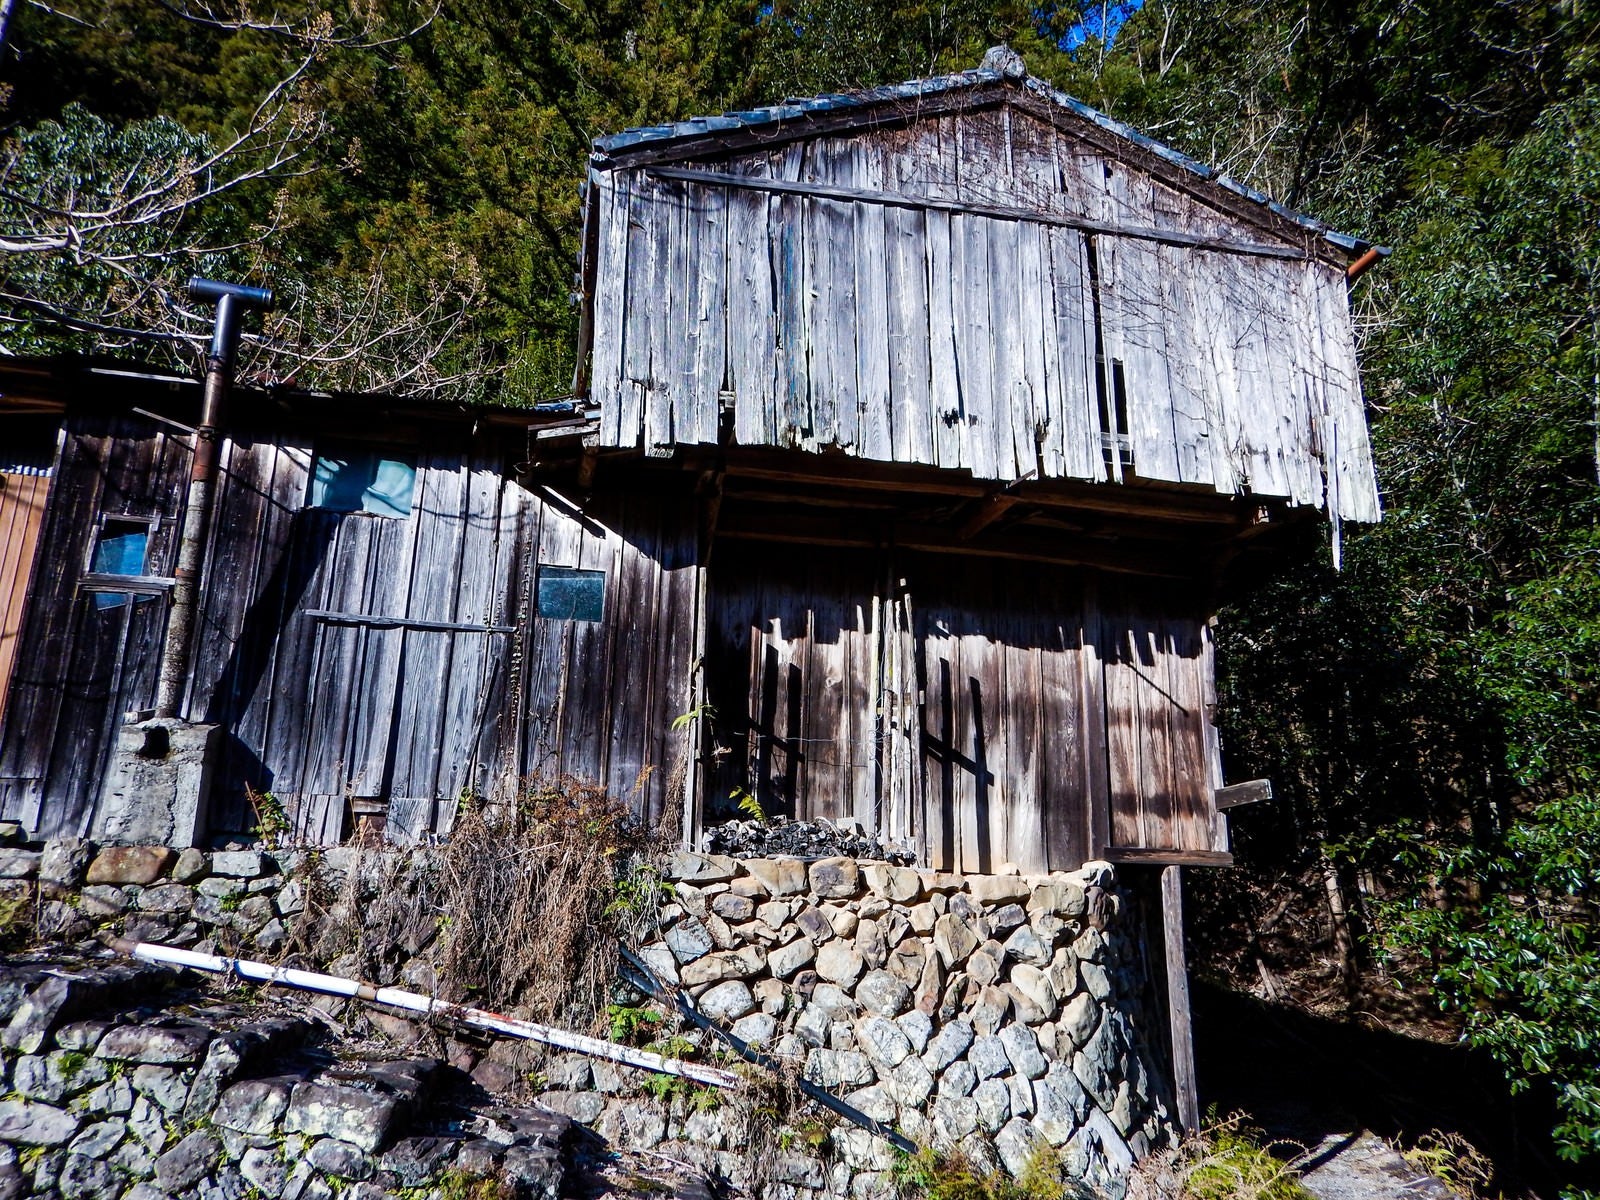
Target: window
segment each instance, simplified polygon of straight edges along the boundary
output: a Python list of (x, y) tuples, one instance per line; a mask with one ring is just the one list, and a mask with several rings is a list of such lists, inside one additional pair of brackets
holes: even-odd
[(537, 591), (538, 615), (543, 618), (563, 620), (601, 621), (603, 613), (605, 581), (604, 572), (542, 565), (538, 568)]
[(345, 513), (361, 512), (392, 518), (406, 518), (411, 512), (415, 480), (415, 461), (411, 458), (383, 458), (375, 451), (356, 451), (317, 455), (311, 486), (310, 506)]
[(142, 518), (108, 516), (103, 518), (92, 548), (88, 571), (85, 581), (86, 589), (93, 594), (95, 607), (101, 609), (121, 607), (132, 599), (147, 600), (154, 594), (146, 587), (135, 593), (118, 587), (118, 580), (137, 579), (143, 583), (148, 579), (149, 567), (148, 560), (152, 521)]

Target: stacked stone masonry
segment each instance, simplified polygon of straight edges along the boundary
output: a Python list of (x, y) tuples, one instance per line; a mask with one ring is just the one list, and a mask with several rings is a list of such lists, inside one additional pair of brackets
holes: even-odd
[[(804, 1063), (803, 1074), (872, 1118), (895, 1126), (918, 1144), (975, 1151), (1015, 1174), (1045, 1145), (1059, 1155), (1067, 1172), (1105, 1193), (1117, 1194), (1133, 1161), (1171, 1136), (1169, 1101), (1143, 1030), (1148, 990), (1132, 913), (1108, 863), (1093, 863), (1072, 874), (959, 876), (849, 859), (750, 859), (681, 853), (669, 865), (675, 897), (662, 911), (663, 932), (639, 952), (659, 979), (682, 986), (702, 1011), (743, 1039)], [(886, 1183), (894, 1154), (884, 1141), (848, 1124), (834, 1130), (836, 1156), (851, 1169), (857, 1194)]]
[[(746, 1041), (795, 1062), (806, 1078), (921, 1144), (958, 1149), (1014, 1175), (1045, 1150), (1098, 1193), (1120, 1196), (1131, 1162), (1169, 1138), (1172, 1121), (1158, 1048), (1146, 1041), (1149, 990), (1137, 920), (1106, 863), (1046, 876), (953, 876), (848, 859), (739, 859), (683, 852), (672, 858), (657, 927), (638, 952), (662, 982), (680, 987), (703, 1013)], [(178, 1018), (159, 1008), (51, 1000), (61, 982), (12, 967), (0, 991), (5, 1100), (0, 1102), (0, 1200), (22, 1195), (158, 1200), (161, 1195), (312, 1197), (334, 1194), (428, 1196), (448, 1171), (498, 1172), (522, 1195), (544, 1195), (559, 1184), (568, 1123), (590, 1126), (610, 1148), (662, 1154), (741, 1184), (750, 1178), (737, 1110), (642, 1091), (643, 1074), (580, 1055), (549, 1054), (531, 1070), (525, 1044), (429, 1043), (443, 1063), (416, 1053), (426, 1029), (394, 1015), (368, 1011), (364, 1020), (391, 1040), (387, 1059), (354, 1069), (294, 1057), (296, 1038), (239, 1021)], [(45, 938), (68, 944), (103, 932), (212, 952), (270, 958), (317, 943), (317, 922), (329, 920), (309, 893), (358, 907), (377, 890), (412, 887), (436, 865), (427, 851), (172, 850), (161, 847), (97, 847), (78, 838), (31, 845), (1, 825), (0, 906), (28, 906), (28, 919)], [(767, 1200), (878, 1197), (892, 1192), (895, 1151), (867, 1130), (840, 1121), (817, 1153), (784, 1150), (765, 1170)], [(329, 955), (302, 965), (428, 991), (436, 928), (397, 930), (379, 958)], [(423, 1116), (429, 1080), (451, 1077), (492, 1094), (441, 1144)], [(100, 962), (93, 978), (123, 969), (147, 981), (157, 969)], [(257, 1128), (231, 1125), (246, 1096)], [(298, 1011), (335, 1004), (296, 996)]]

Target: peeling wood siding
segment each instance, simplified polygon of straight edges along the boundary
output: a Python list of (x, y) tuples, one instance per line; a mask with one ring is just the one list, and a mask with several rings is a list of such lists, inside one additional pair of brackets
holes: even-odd
[[(601, 444), (660, 453), (717, 440), (725, 393), (731, 393), (734, 441), (966, 470), (983, 479), (1106, 479), (1101, 390), (1123, 379), (1136, 476), (1289, 499), (1362, 522), (1379, 516), (1343, 272), (1299, 246), (1299, 259), (1222, 252), (1029, 220), (687, 181), (636, 168), (592, 172), (599, 195), (592, 396), (601, 406)], [(1011, 107), (1003, 106), (861, 133), (820, 136), (766, 151), (703, 160), (705, 171), (972, 205), (994, 205), (1068, 218), (1259, 242), (1261, 233)], [(1095, 362), (1096, 313), (1107, 364)]]
[[(245, 787), (272, 792), (283, 802), (299, 836), (326, 843), (344, 835), (350, 797), (378, 796), (388, 801), (390, 835), (405, 840), (447, 830), (463, 793), (486, 793), (525, 773), (564, 771), (602, 781), (644, 814), (659, 817), (683, 779), (685, 746), (671, 719), (688, 708), (696, 585), (695, 522), (687, 502), (650, 496), (613, 496), (580, 517), (560, 494), (526, 489), (507, 474), (518, 446), (444, 436), (418, 452), (411, 512), (403, 519), (307, 507), (316, 443), (302, 433), (231, 431), (220, 446), (220, 479), (185, 715), (225, 729), (209, 810), (213, 830), (245, 831), (253, 824)], [(168, 600), (163, 596), (100, 609), (79, 584), (101, 515), (154, 516), (149, 571), (169, 575), (190, 455), (184, 440), (139, 417), (70, 417), (0, 738), (0, 815), (46, 834), (89, 830), (116, 728), (126, 712), (151, 706)], [(600, 570), (606, 573), (605, 621), (597, 623), (540, 619), (532, 595), (539, 562)]]
[(1075, 867), (1115, 846), (1183, 852), (1225, 849), (1211, 792), (1221, 764), (1208, 704), (1211, 664), (1208, 633), (1201, 614), (1173, 604), (1169, 593), (1068, 569), (950, 572), (948, 564), (917, 555), (850, 551), (801, 558), (780, 548), (750, 544), (711, 569), (706, 693), (716, 715), (711, 729), (707, 822), (736, 815), (736, 797), (750, 793), (768, 814), (854, 819), (917, 844), (925, 863), (943, 869), (987, 872), (1008, 861), (1027, 871)]

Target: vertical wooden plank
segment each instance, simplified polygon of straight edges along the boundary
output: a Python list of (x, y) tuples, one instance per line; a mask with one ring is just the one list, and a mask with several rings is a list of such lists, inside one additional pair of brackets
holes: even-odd
[(962, 380), (957, 359), (957, 296), (965, 306), (966, 294), (957, 292), (953, 219), (949, 212), (929, 211), (924, 214), (926, 223), (927, 285), (929, 300), (928, 327), (930, 362), (930, 397), (931, 441), (934, 465), (951, 469), (967, 466), (962, 437)]
[(4, 720), (7, 698), (24, 622), (25, 606), (51, 484), (51, 475), (42, 472), (38, 474), (0, 473), (0, 724)]
[[(854, 229), (856, 317), (855, 321), (858, 451), (863, 457), (881, 461), (894, 461), (891, 427), (889, 317), (887, 224), (889, 210), (878, 204), (856, 204)], [(852, 141), (854, 186), (880, 192), (884, 186), (881, 162), (871, 138), (859, 137)]]
[(686, 231), (690, 293), (687, 369), (680, 402), (680, 420), (674, 423), (679, 443), (713, 444), (717, 443), (722, 391), (727, 382), (728, 221), (726, 188), (692, 186), (687, 189)]
[[(468, 521), (466, 480), (471, 467), (462, 455), (431, 454), (418, 457), (418, 476), (427, 478), (427, 498), (416, 542), (412, 585), (406, 599), (404, 615), (413, 621), (448, 622), (456, 621), (455, 600), (461, 589), (464, 574), (485, 568), (480, 557), (464, 558)], [(433, 799), (437, 798), (446, 701), (457, 682), (452, 678), (451, 663), (455, 641), (470, 636), (408, 628), (403, 634), (405, 678), (399, 697), (391, 796)]]
[(892, 461), (924, 465), (934, 465), (930, 345), (930, 320), (928, 294), (928, 247), (923, 211), (889, 207), (885, 211), (886, 231), (888, 384), (891, 396)]
[(1183, 905), (1181, 867), (1172, 864), (1161, 869), (1161, 893), (1170, 1042), (1179, 1124), (1184, 1133), (1195, 1133), (1199, 1127), (1198, 1093), (1194, 1059), (1191, 1009), (1184, 937)]
[(1046, 443), (1045, 474), (1080, 479), (1100, 479), (1104, 474), (1100, 418), (1096, 378), (1096, 327), (1085, 240), (1078, 231), (1053, 227), (1045, 230), (1050, 291), (1046, 328), (1053, 353), (1047, 355), (1049, 436)]
[(1033, 294), (1023, 294), (1028, 282), (1021, 253), (1022, 225), (1013, 221), (985, 221), (990, 266), (988, 276), (993, 368), (991, 431), (996, 478), (1012, 480), (1038, 466), (1034, 434), (1033, 402), (1024, 341), (1028, 332), (1023, 312), (1034, 303), (1038, 288), (1037, 277), (1033, 282)]
[(728, 193), (729, 240), (727, 334), (730, 383), (735, 395), (734, 440), (741, 445), (776, 445), (772, 392), (777, 378), (777, 295), (775, 290), (769, 224), (769, 196), (764, 193), (731, 188)]
[(1046, 870), (1074, 870), (1097, 852), (1090, 848), (1089, 811), (1104, 804), (1104, 797), (1091, 791), (1086, 778), (1090, 731), (1096, 725), (1083, 710), (1085, 686), (1082, 675), (1092, 651), (1083, 647), (1084, 596), (1082, 580), (1070, 577), (1042, 617), (1044, 628), (1040, 651), (1040, 723), (1045, 755), (1040, 786), (1043, 834), (1040, 842)]
[(1344, 519), (1367, 522), (1378, 521), (1382, 505), (1377, 491), (1348, 302), (1348, 288), (1339, 271), (1316, 263), (1307, 266), (1316, 303), (1311, 326), (1322, 334), (1320, 356), (1311, 348), (1307, 355), (1320, 364), (1327, 416), (1322, 451), (1330, 482), (1329, 509)]
[(618, 189), (624, 189), (626, 203), (624, 305), (622, 316), (622, 357), (615, 432), (604, 444), (627, 448), (639, 446), (643, 437), (644, 407), (652, 380), (653, 339), (657, 331), (655, 319), (658, 310), (652, 299), (661, 279), (657, 259), (660, 243), (652, 224), (661, 219), (656, 200), (656, 193), (647, 178), (638, 172), (615, 172)]
[(626, 323), (630, 296), (629, 283), (630, 203), (627, 172), (589, 170), (589, 186), (597, 191), (596, 211), (602, 224), (598, 239), (594, 278), (592, 367), (590, 378), (590, 399), (600, 406), (600, 444), (610, 446), (624, 445), (622, 434)]
[(962, 213), (951, 216), (951, 263), (955, 349), (959, 395), (958, 431), (961, 445), (960, 463), (982, 479), (998, 478), (995, 457), (993, 339), (989, 292), (995, 281), (991, 280), (985, 220)]
[[(768, 203), (773, 257), (772, 270), (776, 295), (778, 341), (773, 395), (775, 444), (792, 449), (814, 444), (811, 402), (810, 328), (808, 324), (807, 284), (809, 248), (806, 242), (806, 202), (799, 196), (774, 195)], [(790, 146), (783, 159), (781, 176), (788, 179), (802, 164), (806, 142), (796, 141)]]

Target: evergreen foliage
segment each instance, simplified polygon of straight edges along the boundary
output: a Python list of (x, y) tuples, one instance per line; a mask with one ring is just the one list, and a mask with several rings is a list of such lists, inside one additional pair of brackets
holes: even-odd
[(1298, 968), (1263, 932), (1280, 905), (1353, 933), (1334, 992), (1346, 999), (1392, 985), (1432, 997), (1519, 1082), (1546, 1081), (1559, 1095), (1558, 1148), (1592, 1172), (1600, 1147), (1600, 952), (1594, 941), (1600, 802), (1600, 442), (1600, 14), (1588, 0), (1146, 0), (1109, 47), (1093, 36), (1062, 50), (1089, 5), (977, 0), (594, 0), (581, 4), (490, 0), (285, 2), (264, 22), (241, 9), (80, 0), (68, 20), (41, 5), (17, 8), (0, 63), (8, 138), (0, 210), (7, 239), (29, 234), (40, 209), (89, 209), (170, 165), (201, 162), (251, 129), (263, 98), (291, 79), (267, 131), (218, 165), (240, 184), (132, 228), (103, 229), (104, 258), (46, 245), (0, 258), (6, 352), (141, 345), (145, 339), (40, 320), (41, 306), (159, 335), (147, 353), (183, 355), (205, 322), (174, 311), (177, 281), (197, 267), (269, 282), (294, 299), (249, 360), (257, 376), (336, 386), (389, 386), (520, 403), (566, 389), (576, 337), (570, 295), (579, 228), (578, 187), (591, 137), (628, 126), (973, 65), (985, 46), (1008, 39), (1037, 75), (1329, 222), (1398, 248), (1355, 289), (1387, 520), (1371, 530), (1345, 530), (1345, 571), (1334, 573), (1321, 540), (1242, 588), (1221, 622), (1225, 730), (1233, 777), (1272, 776), (1281, 800), (1233, 825), (1258, 901), (1244, 913), (1200, 905), (1213, 970)]

